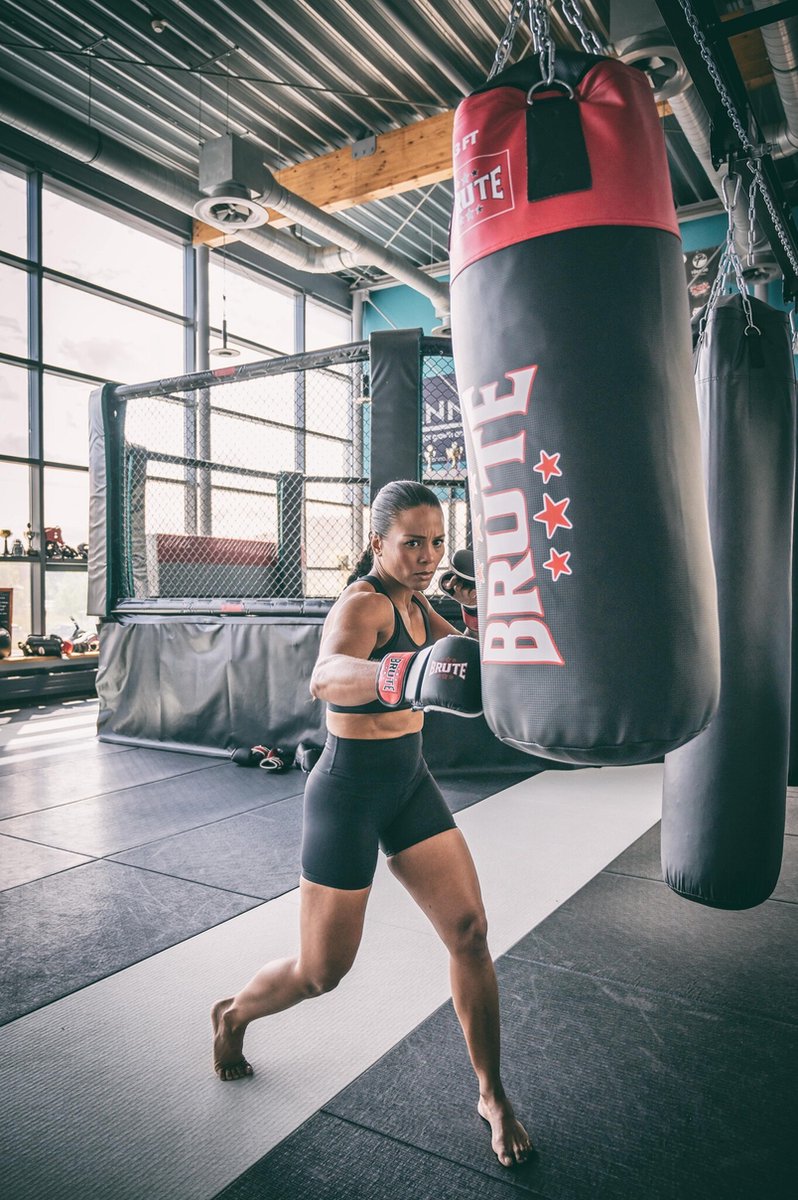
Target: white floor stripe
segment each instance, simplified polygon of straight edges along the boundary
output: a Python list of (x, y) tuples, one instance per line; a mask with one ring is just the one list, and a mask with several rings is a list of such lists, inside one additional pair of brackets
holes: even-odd
[(96, 737), (87, 735), (79, 741), (48, 748), (40, 748), (26, 752), (0, 752), (0, 768), (11, 766), (24, 761), (77, 753), (85, 753), (86, 743), (95, 741)]
[[(292, 1131), (448, 997), (446, 955), (434, 934), (382, 864), (376, 879), (361, 953), (351, 974), (334, 993), (259, 1023), (249, 1031), (247, 1051), (258, 1072), (251, 1081), (222, 1085), (210, 1072), (208, 1013), (210, 1001), (239, 987), (267, 958), (292, 954), (296, 946), (297, 894), (293, 892), (0, 1029), (0, 1058), (14, 1086), (5, 1090), (0, 1154), (4, 1182), (17, 1200), (76, 1195), (119, 1200), (207, 1200)], [(545, 774), (515, 786), (459, 814), (458, 819), (478, 864), (488, 909), (493, 953), (499, 956), (659, 818), (661, 767)]]

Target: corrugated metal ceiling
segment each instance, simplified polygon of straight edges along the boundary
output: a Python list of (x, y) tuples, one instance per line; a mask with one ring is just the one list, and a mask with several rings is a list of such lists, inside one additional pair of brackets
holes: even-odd
[[(484, 81), (509, 12), (510, 0), (235, 0), (229, 4), (214, 0), (153, 0), (152, 5), (138, 0), (4, 0), (0, 10), (0, 82), (22, 88), (167, 167), (196, 177), (200, 142), (229, 130), (257, 142), (270, 169), (276, 170), (452, 108), (464, 93)], [(451, 184), (444, 182), (346, 210), (338, 216), (423, 266), (446, 260)], [(668, 117), (666, 127), (675, 198), (680, 207), (715, 197), (711, 186), (678, 126)], [(605, 40), (608, 35), (609, 0), (582, 0), (586, 18)], [(573, 33), (554, 16), (555, 40), (574, 45)], [(529, 44), (529, 30), (520, 29), (514, 53), (517, 58)]]

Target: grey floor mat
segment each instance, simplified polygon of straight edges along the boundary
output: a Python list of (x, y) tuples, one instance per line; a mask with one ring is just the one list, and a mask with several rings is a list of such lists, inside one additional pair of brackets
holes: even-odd
[(508, 952), (513, 958), (586, 974), (612, 985), (629, 985), (685, 998), (713, 1009), (749, 1012), (776, 1020), (798, 1022), (798, 907), (772, 901), (741, 913), (718, 910), (681, 899), (663, 883), (602, 872)]
[(127, 752), (129, 747), (117, 744), (102, 743), (91, 737), (81, 744), (80, 750), (61, 755), (57, 754), (39, 757), (32, 757), (18, 762), (11, 753), (6, 757), (0, 757), (0, 784), (5, 792), (6, 781), (10, 776), (19, 777), (40, 772), (45, 764), (58, 763), (65, 767), (67, 762), (86, 763), (94, 759), (106, 758)]
[[(512, 1170), (512, 1184), (555, 1200), (746, 1200), (792, 1200), (794, 1193), (795, 1070), (798, 1065), (798, 1027), (781, 1025), (775, 1038), (771, 1021), (725, 1017), (690, 1002), (508, 957), (498, 967), (502, 997), (505, 1083), (520, 1116), (527, 1122), (539, 1152), (534, 1162)], [(447, 1004), (325, 1107), (325, 1111), (428, 1152), (506, 1180), (509, 1175), (492, 1158), (481, 1121), (474, 1114), (475, 1086), (452, 1007)], [(296, 1136), (285, 1146), (286, 1158), (302, 1156), (301, 1142)], [(324, 1151), (325, 1161), (337, 1159), (333, 1140)], [(368, 1193), (390, 1200), (391, 1191)]]
[[(660, 860), (660, 827), (659, 823), (648, 831), (606, 868), (608, 872), (662, 881), (663, 877)], [(783, 860), (779, 880), (770, 898), (798, 904), (798, 837), (789, 835), (784, 838)]]
[(168, 875), (269, 899), (297, 886), (299, 877), (302, 815), (302, 795), (274, 802), (256, 810), (166, 838), (116, 856), (115, 861), (148, 868)]
[(0, 832), (82, 854), (102, 856), (116, 853), (296, 794), (303, 790), (303, 778), (297, 770), (278, 775), (258, 770), (241, 769), (223, 761), (211, 768), (33, 813), (0, 822)]
[(46, 809), (196, 771), (218, 767), (221, 761), (211, 757), (145, 750), (121, 746), (116, 748), (122, 753), (96, 755), (93, 751), (94, 743), (90, 743), (93, 752), (59, 759), (49, 759), (35, 770), (29, 770), (7, 781), (0, 795), (0, 819)]
[(91, 860), (86, 856), (78, 855), (35, 843), (0, 835), (0, 892), (65, 870)]
[(499, 1181), (387, 1138), (379, 1136), (322, 1113), (315, 1116), (267, 1157), (218, 1194), (216, 1200), (398, 1200), (510, 1200), (517, 1194), (509, 1181)]
[(0, 979), (0, 1024), (16, 1018), (258, 905), (260, 900), (105, 861), (91, 863), (0, 893), (0, 957), (5, 965)]

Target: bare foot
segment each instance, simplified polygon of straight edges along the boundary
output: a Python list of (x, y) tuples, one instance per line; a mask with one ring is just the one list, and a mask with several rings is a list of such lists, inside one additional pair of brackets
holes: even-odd
[(232, 1003), (232, 997), (214, 1003), (211, 1012), (211, 1018), (214, 1037), (213, 1042), (213, 1061), (214, 1069), (221, 1080), (228, 1081), (244, 1078), (253, 1075), (253, 1069), (242, 1053), (244, 1033), (240, 1030), (234, 1032), (225, 1017)]
[(532, 1148), (531, 1140), (527, 1132), (515, 1116), (512, 1106), (506, 1098), (500, 1101), (487, 1101), (480, 1095), (478, 1106), (478, 1114), (490, 1125), (492, 1134), (491, 1144), (501, 1166), (510, 1167), (526, 1161)]

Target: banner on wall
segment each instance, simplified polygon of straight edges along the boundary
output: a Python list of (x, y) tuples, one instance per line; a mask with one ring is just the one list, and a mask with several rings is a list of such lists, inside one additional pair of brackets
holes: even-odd
[(465, 450), (460, 405), (454, 371), (423, 380), (422, 391), (422, 453), (425, 478), (463, 479), (465, 475)]

